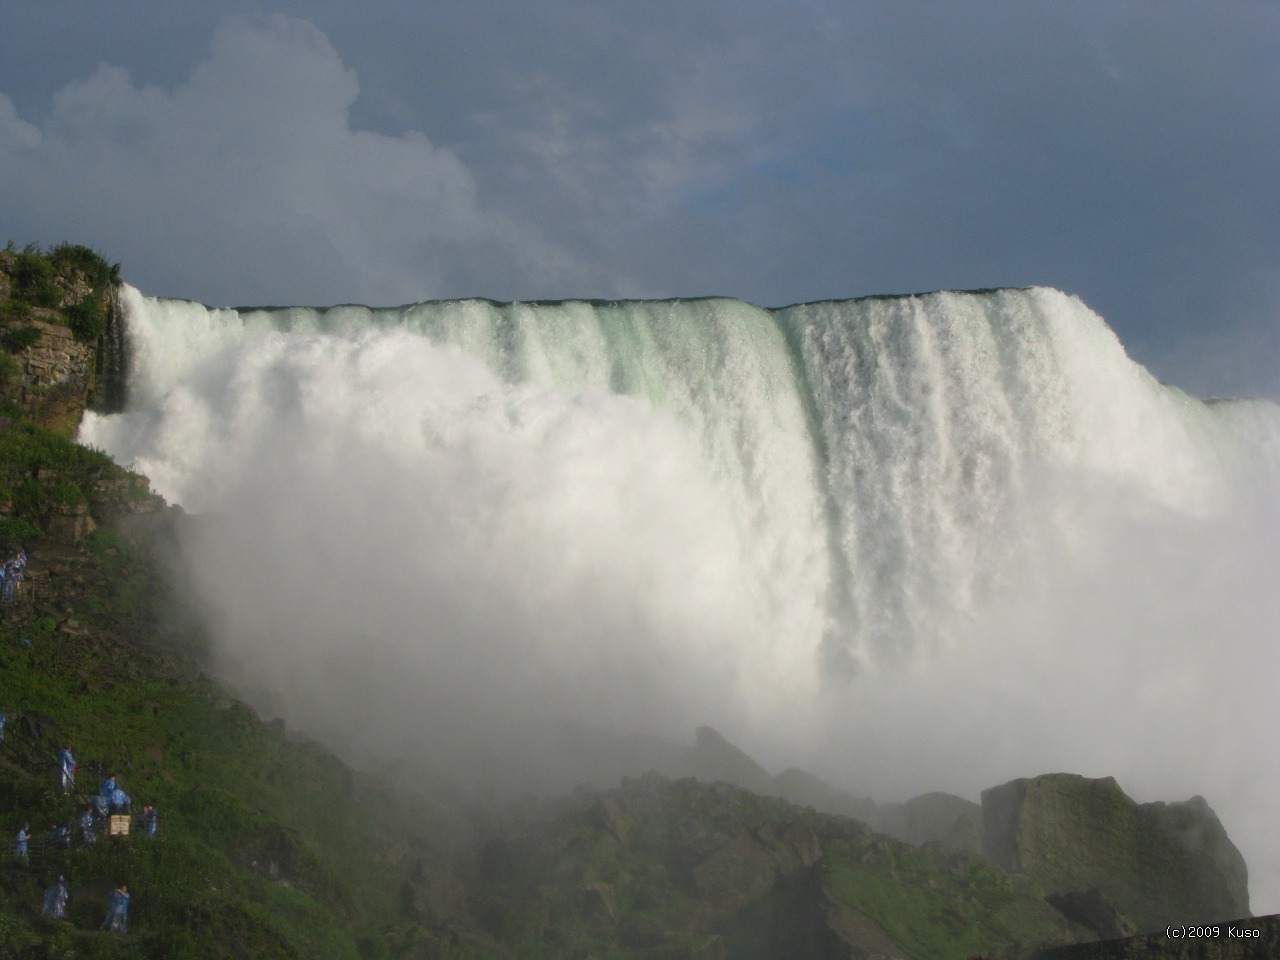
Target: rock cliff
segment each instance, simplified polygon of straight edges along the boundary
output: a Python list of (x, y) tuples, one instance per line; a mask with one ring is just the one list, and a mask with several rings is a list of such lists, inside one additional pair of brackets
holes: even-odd
[(11, 246), (0, 252), (0, 398), (21, 410), (25, 418), (70, 437), (74, 432), (84, 409), (89, 405), (118, 410), (123, 400), (125, 366), (122, 328), (115, 297), (119, 280), (118, 269), (87, 248), (64, 243), (45, 253), (33, 247), (20, 251)]
[(1090, 779), (1067, 773), (1021, 779), (984, 791), (982, 798), (984, 851), (990, 859), (1008, 871), (1028, 877), (1066, 906), (1091, 902), (1094, 916), (1108, 904), (1120, 917), (1130, 919), (1138, 931), (1155, 931), (1169, 924), (1203, 924), (1248, 915), (1247, 870), (1242, 857), (1205, 801), (1200, 796), (1182, 803), (1137, 804), (1124, 793), (1112, 778)]

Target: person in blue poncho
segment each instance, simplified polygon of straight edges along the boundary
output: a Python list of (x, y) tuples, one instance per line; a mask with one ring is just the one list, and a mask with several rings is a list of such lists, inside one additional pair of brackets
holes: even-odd
[(117, 788), (117, 782), (114, 775), (111, 775), (101, 783), (99, 793), (103, 796), (109, 799)]
[(157, 814), (153, 806), (148, 804), (143, 809), (141, 817), (141, 826), (145, 834), (152, 837), (156, 836), (157, 832)]
[(15, 855), (26, 861), (28, 854), (28, 845), (30, 838), (30, 828), (28, 823), (24, 822), (20, 827), (16, 835), (15, 850)]
[(79, 825), (81, 830), (82, 842), (86, 845), (91, 845), (95, 843), (96, 839), (96, 825), (92, 805), (86, 804), (79, 816)]
[(4, 740), (6, 717), (3, 711), (0, 711), (0, 743)]
[(64, 824), (52, 823), (46, 842), (55, 849), (60, 848), (67, 850), (71, 850), (72, 834), (72, 824), (70, 820)]
[(122, 789), (118, 787), (113, 792), (111, 796), (111, 808), (113, 813), (128, 813), (131, 803), (131, 799), (127, 793)]
[(14, 599), (14, 594), (21, 590), (21, 584), (25, 579), (26, 557), (24, 549), (18, 553), (6, 564), (7, 580), (7, 586), (10, 600)]
[(127, 933), (127, 915), (130, 897), (126, 885), (122, 885), (112, 893), (109, 906), (109, 911), (102, 925), (105, 929), (121, 933)]
[(57, 882), (45, 890), (44, 901), (41, 916), (57, 919), (64, 919), (66, 905), (69, 895), (64, 878), (60, 876)]
[(110, 801), (108, 797), (99, 794), (90, 797), (89, 802), (96, 818), (100, 821), (105, 821), (108, 817), (110, 813)]
[(61, 752), (58, 757), (62, 788), (66, 793), (74, 789), (74, 779), (76, 768), (76, 761), (72, 752), (72, 747), (68, 743)]

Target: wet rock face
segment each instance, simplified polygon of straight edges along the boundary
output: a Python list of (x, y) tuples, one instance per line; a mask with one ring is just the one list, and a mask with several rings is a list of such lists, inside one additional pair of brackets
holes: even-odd
[(1249, 914), (1246, 865), (1216, 816), (1201, 797), (1183, 803), (1138, 805), (1123, 792), (1112, 778), (1093, 780), (1078, 775), (1058, 774), (1012, 781), (982, 793), (984, 853), (1009, 872), (1020, 873), (1059, 898), (1085, 897), (1108, 904), (1142, 931), (1159, 930), (1172, 923), (1208, 923)]
[(94, 346), (77, 341), (67, 326), (33, 320), (26, 325), (41, 332), (40, 338), (24, 351), (23, 379), (25, 386), (38, 389), (69, 384), (73, 389), (83, 392), (88, 386), (94, 351)]
[(65, 544), (74, 544), (84, 539), (96, 529), (96, 523), (89, 514), (87, 504), (81, 503), (67, 506), (64, 510), (51, 516), (46, 525), (46, 532), (49, 538), (55, 542)]
[[(17, 403), (26, 418), (69, 437), (73, 435), (86, 406), (112, 411), (122, 409), (127, 365), (122, 324), (115, 295), (119, 274), (86, 248), (34, 254), (0, 250), (0, 396)], [(35, 273), (45, 275), (33, 282), (32, 268), (41, 265)]]
[[(4, 396), (18, 402), (26, 414), (39, 424), (70, 433), (78, 423), (93, 388), (96, 357), (96, 346), (78, 341), (67, 326), (32, 318), (16, 326), (20, 331), (38, 331), (39, 338), (13, 355), (17, 373), (3, 387)], [(16, 327), (10, 324), (3, 332), (7, 335)]]

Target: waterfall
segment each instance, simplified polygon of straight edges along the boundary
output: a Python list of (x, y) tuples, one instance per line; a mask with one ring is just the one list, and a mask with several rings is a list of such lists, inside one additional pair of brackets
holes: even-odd
[[(222, 310), (125, 291), (130, 392), (123, 411), (87, 414), (80, 437), (148, 475), (161, 494), (210, 519), (189, 551), (196, 589), (219, 614), (224, 672), (261, 691), (260, 702), (338, 740), (411, 742), (429, 756), (507, 758), (515, 732), (564, 721), (675, 738), (711, 721), (764, 759), (889, 792), (939, 788), (967, 791), (1055, 769), (1118, 777), (1140, 799), (1206, 794), (1236, 831), (1261, 830), (1280, 776), (1252, 766), (1274, 753), (1277, 597), (1280, 467), (1280, 408), (1261, 401), (1204, 402), (1159, 382), (1127, 356), (1111, 329), (1077, 299), (1049, 289), (952, 292), (762, 309), (736, 300), (520, 303), (466, 300), (381, 308)], [(1256, 878), (1280, 897), (1280, 843), (1250, 855)]]

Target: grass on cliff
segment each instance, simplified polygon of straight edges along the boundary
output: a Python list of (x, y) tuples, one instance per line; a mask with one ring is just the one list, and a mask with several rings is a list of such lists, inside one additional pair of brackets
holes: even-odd
[[(357, 957), (349, 925), (356, 915), (378, 917), (386, 912), (366, 837), (362, 837), (347, 770), (322, 751), (291, 743), (237, 702), (221, 699), (211, 687), (163, 678), (163, 669), (147, 653), (76, 641), (33, 624), (0, 630), (0, 673), (11, 744), (16, 739), (20, 711), (37, 711), (57, 724), (28, 763), (23, 755), (0, 765), (0, 802), (9, 839), (24, 819), (41, 838), (52, 823), (68, 820), (77, 808), (56, 785), (55, 752), (61, 743), (72, 743), (79, 762), (78, 787), (90, 793), (106, 775), (116, 774), (137, 805), (153, 803), (161, 815), (161, 838), (138, 837), (45, 856), (43, 864), (5, 874), (9, 896), (0, 914), (32, 922), (42, 888), (58, 873), (66, 875), (72, 889), (71, 927), (91, 931), (100, 920), (106, 895), (116, 882), (128, 882), (134, 894), (131, 922), (149, 957), (226, 956), (226, 941), (195, 942), (177, 952), (173, 940), (182, 929), (206, 929), (196, 918), (216, 918), (228, 935), (258, 943), (309, 944), (316, 957)], [(282, 946), (253, 956), (299, 956)]]
[[(166, 653), (162, 636), (141, 645), (111, 632), (110, 625), (119, 615), (108, 594), (91, 587), (101, 579), (100, 561), (117, 570), (146, 566), (125, 544), (108, 538), (109, 548), (88, 551), (66, 568), (64, 591), (51, 584), (28, 584), (20, 602), (0, 610), (0, 705), (10, 720), (0, 755), (0, 815), (6, 852), (24, 819), (38, 839), (78, 810), (56, 783), (55, 751), (70, 742), (79, 761), (78, 788), (89, 794), (106, 775), (117, 775), (137, 807), (151, 802), (160, 813), (160, 838), (135, 837), (48, 855), (27, 867), (6, 856), (0, 875), (0, 957), (79, 957), (210, 958), (368, 958), (382, 956), (379, 945), (400, 922), (394, 877), (378, 862), (391, 831), (370, 819), (350, 770), (316, 744), (295, 741)], [(113, 935), (98, 931), (111, 888), (126, 881), (133, 894), (127, 952)], [(71, 888), (70, 921), (60, 925), (38, 918), (42, 890), (61, 872)], [(31, 752), (20, 738), (23, 712), (32, 713), (46, 729)]]
[(1016, 892), (1008, 876), (978, 858), (956, 851), (945, 851), (933, 845), (923, 848), (884, 842), (867, 851), (831, 849), (824, 864), (824, 880), (833, 900), (870, 918), (915, 960), (959, 960), (964, 957), (1003, 953), (1013, 945), (1048, 942), (1063, 934), (1059, 919)]
[[(0, 606), (0, 708), (9, 717), (0, 762), (0, 958), (115, 957), (266, 960), (277, 957), (376, 960), (419, 938), (401, 911), (398, 874), (383, 862), (384, 853), (407, 831), (386, 801), (326, 750), (267, 723), (199, 672), (204, 642), (184, 615), (152, 550), (112, 529), (110, 517), (146, 507), (164, 524), (164, 508), (141, 479), (115, 466), (105, 455), (23, 419), (12, 402), (0, 421), (0, 559), (25, 544), (34, 576), (13, 604)], [(79, 813), (57, 784), (55, 755), (68, 742), (79, 760), (78, 788), (90, 794), (107, 775), (117, 775), (136, 806), (151, 802), (160, 813), (161, 836), (77, 848), (24, 866), (9, 855), (20, 822), (29, 822), (35, 839)], [(110, 890), (122, 881), (131, 887), (130, 934), (125, 943), (98, 929)], [(75, 547), (45, 544), (52, 517), (87, 510), (100, 527)], [(70, 921), (56, 924), (39, 918), (42, 892), (61, 872), (71, 885)], [(25, 715), (41, 729), (35, 740), (23, 736)], [(476, 952), (444, 944), (441, 957)]]
[[(95, 491), (95, 485), (104, 477), (129, 478), (104, 453), (75, 443), (54, 431), (26, 421), (19, 421), (0, 431), (0, 505), (8, 504), (0, 519), (0, 548), (7, 541), (14, 546), (43, 535), (51, 515), (89, 502)], [(147, 495), (146, 484), (130, 479), (120, 485), (119, 496), (134, 499)]]

